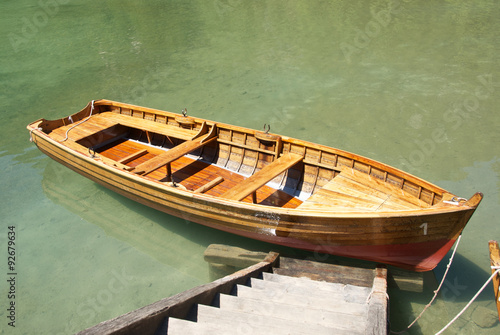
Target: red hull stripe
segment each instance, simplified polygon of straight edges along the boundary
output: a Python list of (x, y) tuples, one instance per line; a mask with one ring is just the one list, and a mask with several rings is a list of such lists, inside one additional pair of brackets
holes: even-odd
[(433, 270), (443, 258), (455, 243), (455, 239), (451, 240), (443, 239), (426, 242), (407, 244), (375, 245), (349, 246), (337, 246), (319, 245), (300, 240), (272, 235), (245, 233), (239, 230), (225, 229), (221, 229), (221, 227), (214, 227), (214, 228), (238, 235), (262, 241), (294, 248), (346, 257), (359, 259), (392, 265), (409, 270), (420, 272)]

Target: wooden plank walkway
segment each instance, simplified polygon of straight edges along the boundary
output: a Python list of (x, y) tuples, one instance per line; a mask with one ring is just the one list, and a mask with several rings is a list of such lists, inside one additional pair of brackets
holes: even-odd
[[(387, 270), (384, 266), (373, 269), (362, 269), (282, 257), (275, 253), (244, 253), (239, 264), (246, 264), (261, 261), (223, 278), (162, 300), (80, 332), (79, 335), (100, 334), (128, 334), (132, 333), (149, 334), (234, 334), (236, 329), (253, 334), (387, 334)], [(218, 262), (230, 259), (220, 247), (215, 251), (209, 247), (205, 255), (207, 260)]]

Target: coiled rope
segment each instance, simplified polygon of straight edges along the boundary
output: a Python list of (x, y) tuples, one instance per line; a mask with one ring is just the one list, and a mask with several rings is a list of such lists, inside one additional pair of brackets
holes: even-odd
[[(84, 119), (81, 121), (75, 124), (66, 131), (65, 138), (60, 142), (63, 142), (67, 140), (68, 138), (69, 131), (76, 127), (77, 126), (88, 120), (92, 115), (94, 108), (94, 100), (92, 100), (91, 105), (91, 110), (89, 116)], [(70, 115), (69, 119), (72, 123), (73, 121), (72, 119)]]

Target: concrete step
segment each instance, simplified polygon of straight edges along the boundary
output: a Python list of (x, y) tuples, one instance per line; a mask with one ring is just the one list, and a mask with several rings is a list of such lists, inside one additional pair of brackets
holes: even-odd
[[(169, 317), (167, 321), (168, 323), (168, 328), (165, 334), (172, 335), (183, 335), (200, 334), (199, 325), (195, 322), (185, 320), (171, 317)], [(158, 335), (158, 330), (156, 334)]]
[(365, 324), (366, 317), (361, 317), (357, 315), (352, 315), (344, 313), (340, 313), (323, 310), (319, 308), (305, 308), (292, 305), (288, 305), (266, 300), (259, 300), (248, 298), (244, 298), (223, 294), (218, 294), (219, 306), (221, 310), (226, 310), (250, 314), (267, 316), (271, 315), (277, 318), (293, 321), (299, 320), (303, 320), (308, 323), (328, 327), (362, 333), (365, 331)]
[(339, 265), (320, 262), (309, 260), (302, 260), (284, 257), (280, 257), (280, 267), (272, 271), (278, 274), (293, 276), (301, 275), (315, 280), (325, 280), (331, 282), (345, 284), (350, 284), (358, 286), (371, 287), (374, 279), (374, 273), (373, 269), (370, 269), (358, 267), (348, 267)]
[(289, 328), (285, 328), (281, 330), (276, 327), (268, 328), (258, 324), (239, 323), (235, 321), (230, 321), (214, 319), (203, 322), (196, 322), (173, 318), (169, 318), (168, 323), (168, 330), (166, 334), (171, 335), (196, 335), (205, 334), (209, 335), (213, 334), (222, 335), (249, 334), (267, 334), (272, 335), (276, 334), (281, 335), (286, 335), (295, 333)]
[[(250, 313), (243, 313), (235, 311), (223, 310), (215, 307), (203, 305), (198, 305), (198, 323), (215, 323), (226, 329), (231, 329), (234, 334), (257, 334), (267, 333), (279, 335), (280, 334), (302, 334), (307, 335), (312, 334), (319, 335), (337, 333), (342, 333), (344, 330), (326, 327), (315, 324), (309, 324), (300, 320), (289, 320), (277, 318), (273, 315), (258, 315)], [(344, 333), (347, 334), (346, 330)]]
[(318, 282), (305, 279), (301, 282), (295, 280), (291, 282), (277, 282), (266, 280), (251, 278), (249, 284), (253, 289), (268, 290), (278, 293), (287, 293), (312, 297), (322, 298), (327, 297), (333, 302), (348, 302), (352, 303), (365, 304), (370, 291), (363, 288), (352, 286), (345, 286), (341, 292), (337, 289), (329, 289), (329, 287), (324, 285), (318, 285)]
[(353, 303), (344, 301), (344, 297), (339, 294), (312, 295), (310, 294), (295, 294), (286, 290), (257, 289), (242, 285), (237, 285), (234, 290), (234, 292), (238, 297), (269, 301), (289, 305), (293, 305), (302, 308), (310, 308), (321, 309), (327, 311), (341, 313), (348, 313), (353, 315), (364, 316), (366, 315), (368, 306), (366, 303)]
[(327, 290), (331, 292), (339, 292), (354, 291), (359, 292), (368, 296), (371, 290), (371, 286), (369, 287), (364, 287), (347, 284), (334, 283), (330, 282), (313, 280), (305, 277), (294, 277), (264, 272), (262, 274), (263, 280), (281, 283), (289, 283), (295, 285), (308, 285), (308, 287), (316, 289)]

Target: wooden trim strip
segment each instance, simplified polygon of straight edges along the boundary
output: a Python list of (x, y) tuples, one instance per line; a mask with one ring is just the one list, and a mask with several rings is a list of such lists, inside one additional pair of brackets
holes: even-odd
[(224, 181), (224, 178), (219, 176), (215, 179), (200, 187), (193, 192), (196, 193), (202, 193), (206, 192), (214, 187)]
[(231, 141), (222, 139), (219, 138), (218, 141), (220, 143), (227, 144), (227, 145), (240, 147), (244, 149), (248, 149), (275, 156), (275, 152), (273, 151), (268, 150), (260, 148), (261, 147), (254, 147), (244, 144)]
[(126, 164), (133, 160), (134, 160), (148, 153), (148, 151), (147, 149), (143, 149), (119, 160), (117, 162), (122, 164)]

